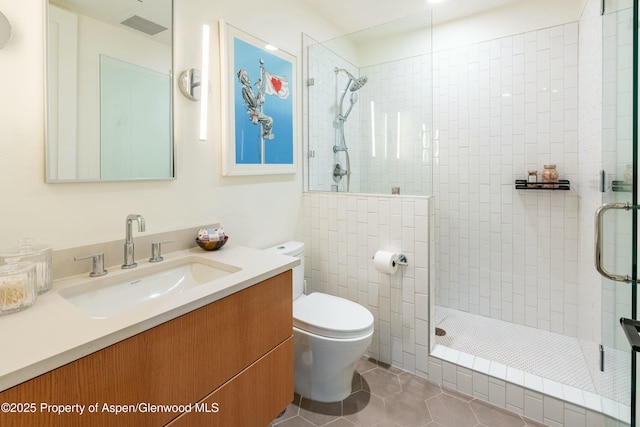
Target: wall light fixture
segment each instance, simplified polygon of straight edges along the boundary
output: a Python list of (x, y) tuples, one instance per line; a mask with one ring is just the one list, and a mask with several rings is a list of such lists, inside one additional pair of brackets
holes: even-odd
[(0, 11), (0, 49), (7, 45), (11, 39), (12, 35), (12, 28), (8, 20), (4, 14)]

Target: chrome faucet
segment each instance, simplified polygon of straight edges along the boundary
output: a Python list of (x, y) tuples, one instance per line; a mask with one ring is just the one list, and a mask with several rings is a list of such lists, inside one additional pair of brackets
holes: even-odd
[(138, 224), (138, 232), (145, 232), (145, 220), (141, 215), (137, 214), (129, 214), (126, 219), (126, 240), (124, 246), (124, 262), (121, 267), (124, 269), (129, 269), (138, 266), (134, 259), (134, 245), (132, 235), (132, 222), (137, 220)]

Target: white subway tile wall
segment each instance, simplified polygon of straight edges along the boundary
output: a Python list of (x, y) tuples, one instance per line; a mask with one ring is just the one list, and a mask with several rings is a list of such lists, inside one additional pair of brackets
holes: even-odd
[[(303, 108), (305, 114), (308, 145), (305, 160), (307, 167), (307, 185), (309, 189), (329, 192), (334, 185), (342, 192), (346, 190), (346, 177), (336, 183), (333, 178), (333, 170), (336, 163), (340, 161), (341, 167), (346, 167), (345, 152), (333, 153), (333, 145), (339, 145), (339, 134), (336, 126), (336, 119), (340, 97), (346, 86), (348, 79), (344, 72), (336, 73), (335, 69), (345, 69), (353, 75), (359, 75), (358, 69), (347, 61), (324, 46), (307, 38), (305, 43), (309, 45), (305, 51), (308, 67), (307, 74), (308, 78), (303, 91), (306, 96), (307, 108)], [(345, 139), (350, 142), (359, 140), (359, 108), (355, 108), (349, 116), (349, 124), (345, 126)], [(356, 174), (351, 176), (350, 191), (355, 192), (360, 191), (361, 176)], [(351, 169), (359, 170), (360, 157), (350, 155)], [(344, 102), (344, 109), (348, 109), (350, 95), (346, 94)], [(314, 153), (312, 158), (307, 155), (310, 151)]]
[(431, 143), (432, 117), (431, 54), (426, 54), (366, 67), (359, 69), (323, 45), (307, 40), (308, 74), (313, 84), (308, 81), (305, 90), (307, 96), (308, 150), (313, 151), (313, 157), (307, 157), (308, 189), (319, 191), (346, 191), (347, 177), (335, 183), (332, 172), (336, 163), (346, 168), (346, 156), (344, 152), (334, 153), (332, 147), (340, 141), (339, 125), (336, 121), (340, 100), (348, 82), (347, 75), (342, 72), (336, 73), (335, 68), (344, 68), (355, 76), (368, 76), (368, 82), (354, 94), (348, 89), (343, 102), (343, 114), (350, 108), (352, 95), (358, 98), (344, 125), (345, 141), (348, 148), (351, 171), (349, 191), (374, 194), (392, 194), (392, 187), (399, 187), (400, 194), (427, 195), (432, 194), (432, 147)]
[[(419, 197), (309, 192), (303, 194), (304, 230), (304, 239), (306, 246), (305, 276), (308, 282), (309, 292), (318, 291), (340, 296), (357, 302), (368, 308), (375, 316), (375, 332), (369, 351), (371, 357), (426, 377), (428, 356), (429, 273), (432, 262), (428, 249), (433, 235), (429, 233), (429, 220), (432, 197)], [(379, 249), (404, 254), (408, 260), (408, 266), (403, 266), (393, 275), (378, 272), (373, 265), (373, 256)]]
[(556, 164), (561, 179), (569, 179), (575, 186), (578, 175), (578, 22), (434, 53), (434, 121), (435, 149), (434, 190), (436, 210), (436, 292), (438, 305), (573, 336), (578, 335), (578, 199), (575, 191), (534, 191), (514, 189), (514, 179), (525, 179), (528, 170), (537, 170), (539, 178), (544, 164)]

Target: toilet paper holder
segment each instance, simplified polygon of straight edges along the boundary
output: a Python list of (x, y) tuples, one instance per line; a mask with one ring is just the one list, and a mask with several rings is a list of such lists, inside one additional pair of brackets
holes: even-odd
[(407, 257), (404, 255), (399, 253), (397, 261), (394, 261), (399, 265), (407, 266), (408, 264)]
[[(396, 264), (404, 266), (408, 266), (408, 262), (407, 257), (403, 254), (399, 254), (397, 260), (394, 261)], [(374, 259), (375, 257), (375, 256), (371, 258)]]

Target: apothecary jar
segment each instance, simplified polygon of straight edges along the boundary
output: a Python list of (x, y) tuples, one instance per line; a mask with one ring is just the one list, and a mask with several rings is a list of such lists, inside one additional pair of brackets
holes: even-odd
[(556, 168), (556, 165), (553, 164), (549, 165), (545, 165), (541, 175), (543, 183), (556, 183), (554, 184), (543, 184), (543, 188), (558, 188), (557, 182), (559, 178), (559, 174)]

